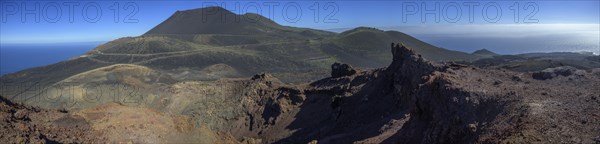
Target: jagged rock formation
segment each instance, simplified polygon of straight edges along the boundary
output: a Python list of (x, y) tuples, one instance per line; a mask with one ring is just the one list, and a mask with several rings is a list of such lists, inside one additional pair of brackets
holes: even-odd
[[(278, 125), (287, 125), (287, 129), (298, 130), (290, 135), (274, 142), (280, 143), (295, 142), (305, 143), (315, 140), (321, 143), (336, 142), (383, 143), (394, 142), (421, 143), (498, 143), (505, 142), (528, 143), (540, 141), (545, 142), (577, 142), (590, 143), (599, 142), (598, 121), (600, 117), (592, 112), (600, 110), (599, 102), (594, 99), (599, 91), (595, 88), (599, 83), (597, 76), (586, 74), (578, 79), (557, 79), (552, 82), (537, 81), (523, 76), (519, 73), (480, 69), (456, 64), (436, 64), (427, 61), (406, 46), (392, 44), (393, 61), (391, 65), (384, 69), (371, 70), (340, 78), (329, 78), (310, 83), (300, 94), (307, 98), (300, 103), (299, 110), (294, 116), (295, 120), (288, 124), (278, 120), (287, 119), (285, 115), (280, 115), (274, 123)], [(578, 92), (575, 98), (567, 92), (540, 93), (559, 86), (563, 91)], [(266, 138), (269, 143), (273, 140), (268, 134), (263, 134), (262, 138)], [(568, 117), (575, 117), (577, 122), (573, 123)], [(565, 82), (574, 86), (564, 87)]]
[(331, 69), (331, 77), (335, 78), (352, 75), (356, 73), (356, 69), (355, 71), (351, 66), (347, 64), (343, 64), (339, 63), (335, 62), (337, 63), (332, 64)]
[[(291, 86), (272, 82), (277, 81), (264, 74), (254, 76), (250, 81), (243, 81), (246, 89), (241, 101), (243, 106), (240, 110), (245, 114), (236, 120), (230, 121), (231, 128), (222, 130), (229, 132), (240, 141), (259, 141), (265, 143), (305, 143), (317, 141), (321, 143), (384, 143), (397, 142), (420, 143), (468, 143), (535, 142), (539, 140), (573, 142), (596, 142), (598, 133), (594, 131), (599, 125), (596, 121), (599, 117), (589, 112), (599, 111), (600, 101), (593, 99), (598, 90), (593, 88), (599, 85), (595, 75), (586, 75), (570, 81), (561, 78), (553, 80), (556, 84), (544, 85), (545, 81), (538, 81), (519, 73), (480, 69), (458, 64), (438, 64), (429, 62), (404, 45), (394, 44), (391, 49), (395, 60), (386, 68), (363, 71), (350, 75), (327, 78), (304, 85)], [(556, 87), (562, 83), (570, 83), (578, 86), (562, 87), (562, 90), (577, 92), (580, 97), (573, 99), (567, 92), (539, 93)], [(565, 117), (575, 117), (585, 123), (573, 123)], [(576, 134), (566, 133), (576, 129), (586, 132)], [(592, 85), (577, 85), (577, 83), (592, 83)], [(563, 137), (577, 137), (565, 141)], [(552, 95), (552, 100), (548, 101), (548, 95)], [(552, 122), (544, 121), (551, 118)], [(566, 111), (560, 107), (567, 107)], [(579, 113), (573, 116), (572, 112)]]

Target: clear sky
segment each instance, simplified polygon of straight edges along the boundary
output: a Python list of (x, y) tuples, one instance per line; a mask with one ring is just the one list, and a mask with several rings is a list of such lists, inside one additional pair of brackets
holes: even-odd
[(185, 0), (175, 1), (170, 0), (126, 1), (4, 1), (0, 2), (0, 43), (47, 43), (109, 41), (120, 37), (141, 35), (167, 18), (177, 10), (185, 10), (215, 5), (220, 5), (236, 13), (252, 12), (266, 16), (283, 25), (321, 29), (351, 28), (361, 26), (377, 27), (428, 26), (464, 26), (468, 29), (470, 25), (477, 26), (520, 25), (535, 27), (545, 24), (567, 24), (585, 24), (595, 30), (600, 27), (600, 4), (599, 0), (587, 1), (482, 1), (393, 1), (389, 0), (379, 1), (362, 1), (358, 0), (346, 1), (206, 1), (199, 2)]

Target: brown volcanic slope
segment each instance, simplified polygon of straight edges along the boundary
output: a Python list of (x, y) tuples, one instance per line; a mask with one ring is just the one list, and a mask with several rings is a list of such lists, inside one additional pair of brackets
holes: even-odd
[[(103, 133), (107, 138), (100, 141), (117, 142), (214, 142), (231, 143), (235, 141), (247, 143), (306, 143), (310, 142), (327, 143), (391, 143), (396, 142), (413, 143), (600, 143), (600, 70), (585, 72), (580, 71), (543, 80), (532, 79), (532, 73), (522, 73), (498, 70), (482, 69), (451, 63), (441, 64), (429, 62), (405, 46), (392, 46), (393, 62), (386, 68), (361, 71), (347, 76), (327, 78), (303, 85), (288, 85), (267, 74), (257, 75), (249, 79), (223, 79), (210, 83), (195, 81), (175, 83), (164, 90), (168, 94), (153, 101), (151, 106), (135, 108), (111, 103), (62, 115), (67, 115), (79, 123), (86, 124), (94, 130), (85, 134)], [(13, 118), (21, 118), (10, 105), (2, 108), (3, 125), (13, 125), (24, 122)], [(22, 135), (38, 137), (31, 131), (21, 131)], [(15, 128), (0, 127), (5, 131), (15, 134)], [(68, 138), (51, 140), (62, 142), (72, 142)], [(48, 118), (35, 118), (28, 123), (34, 123)], [(2, 137), (10, 141), (17, 141), (12, 137)], [(28, 113), (32, 118), (41, 113)], [(73, 136), (71, 132), (57, 133)], [(69, 128), (76, 133), (79, 128)], [(50, 122), (49, 126), (61, 126)]]
[(0, 140), (4, 143), (129, 143), (133, 142), (138, 143), (232, 143), (236, 142), (231, 136), (214, 133), (203, 126), (196, 126), (189, 117), (166, 114), (149, 109), (129, 107), (113, 103), (106, 104), (98, 107), (75, 112), (52, 110), (47, 110), (13, 103), (5, 98), (0, 98)]
[(50, 143), (54, 142), (71, 143), (94, 142), (101, 142), (106, 140), (103, 134), (90, 131), (91, 127), (86, 123), (82, 121), (80, 117), (71, 117), (65, 112), (53, 110), (44, 110), (39, 108), (26, 106), (14, 103), (0, 96), (0, 140), (4, 143)]

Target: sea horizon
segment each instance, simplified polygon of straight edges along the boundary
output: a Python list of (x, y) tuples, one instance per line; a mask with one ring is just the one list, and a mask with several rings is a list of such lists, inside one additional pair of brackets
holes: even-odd
[(73, 42), (71, 43), (31, 43), (27, 44), (23, 43), (0, 43), (0, 76), (7, 74), (14, 73), (23, 70), (47, 65), (52, 64), (66, 60), (83, 54), (94, 48), (99, 45), (106, 42)]

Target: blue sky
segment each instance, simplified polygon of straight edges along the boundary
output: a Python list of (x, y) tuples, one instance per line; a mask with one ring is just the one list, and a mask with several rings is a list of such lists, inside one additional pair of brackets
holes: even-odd
[[(470, 26), (522, 25), (532, 27), (549, 26), (545, 24), (572, 24), (588, 24), (585, 26), (597, 30), (594, 25), (600, 28), (600, 5), (599, 1), (476, 1), (381, 1), (232, 1), (221, 2), (215, 1), (170, 1), (153, 0), (149, 1), (13, 1), (0, 1), (0, 43), (50, 43), (104, 41), (109, 41), (120, 37), (141, 35), (167, 18), (176, 11), (224, 4), (225, 8), (231, 10), (236, 13), (257, 12), (257, 6), (261, 8), (259, 14), (266, 16), (283, 25), (321, 29), (351, 28), (361, 26), (377, 27), (428, 26), (466, 26), (466, 30)], [(469, 9), (468, 5), (473, 6), (472, 16), (469, 16)], [(425, 22), (422, 22), (421, 12), (425, 12)], [(515, 23), (515, 13), (517, 9), (519, 14)], [(69, 6), (74, 6), (73, 11), (69, 12)], [(297, 10), (301, 10), (302, 15), (298, 15)], [(40, 21), (34, 20), (37, 15)], [(434, 20), (437, 15), (439, 21)], [(97, 14), (99, 8), (101, 15)], [(315, 14), (317, 7), (319, 12)], [(460, 8), (461, 14), (457, 13)], [(120, 18), (115, 20), (116, 15)]]

